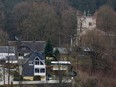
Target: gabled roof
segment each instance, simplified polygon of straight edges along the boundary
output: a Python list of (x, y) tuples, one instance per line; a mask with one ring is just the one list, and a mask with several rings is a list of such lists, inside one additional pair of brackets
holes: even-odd
[(0, 57), (0, 60), (8, 60), (8, 57), (10, 61), (18, 60), (17, 59), (15, 55), (10, 55), (8, 56), (9, 55)]
[[(27, 58), (32, 59), (36, 57), (38, 57), (42, 60), (46, 59), (45, 58), (44, 55), (40, 52), (34, 52), (30, 53), (27, 57)], [(26, 58), (26, 57), (25, 56), (25, 58)]]
[(8, 59), (10, 60), (17, 60), (15, 55), (9, 55), (11, 56), (6, 56), (6, 59), (10, 58)]
[(29, 62), (30, 61), (34, 62), (35, 58), (37, 58), (37, 56), (40, 60), (44, 60), (45, 58), (42, 54), (42, 53), (37, 52), (33, 52), (31, 53), (27, 56), (26, 57), (28, 58), (24, 58), (26, 59), (22, 61), (23, 63), (23, 76), (34, 76), (34, 65), (31, 65), (30, 67)]
[(39, 51), (37, 52), (43, 51), (46, 43), (45, 41), (18, 41), (20, 42), (14, 41), (9, 41), (9, 44), (12, 46), (17, 46), (17, 45), (21, 46), (25, 46), (29, 47), (32, 51)]
[(32, 52), (32, 48), (31, 50), (28, 46), (19, 46), (17, 50), (19, 52), (24, 53), (28, 53)]
[(57, 49), (58, 50), (60, 54), (67, 54), (71, 52), (73, 50), (70, 48), (63, 48), (57, 47), (53, 49), (55, 50), (54, 51)]

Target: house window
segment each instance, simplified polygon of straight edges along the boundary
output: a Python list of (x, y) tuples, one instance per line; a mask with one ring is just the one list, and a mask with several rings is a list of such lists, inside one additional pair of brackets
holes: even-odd
[(35, 65), (40, 65), (39, 59), (37, 57), (35, 60)]
[(29, 62), (29, 66), (33, 65), (33, 61), (29, 61), (28, 64)]
[(35, 65), (39, 65), (39, 61), (35, 61)]
[(39, 68), (35, 68), (35, 73), (39, 73)]
[(2, 59), (4, 60), (0, 60), (1, 65), (2, 64), (5, 64), (6, 60)]
[(40, 61), (40, 65), (44, 65), (43, 62)]
[(92, 22), (89, 22), (89, 26), (92, 26)]
[(24, 56), (24, 53), (19, 53), (19, 56)]
[(67, 65), (62, 65), (62, 69), (67, 69)]
[(45, 73), (45, 69), (43, 68), (41, 68), (40, 71), (41, 73)]

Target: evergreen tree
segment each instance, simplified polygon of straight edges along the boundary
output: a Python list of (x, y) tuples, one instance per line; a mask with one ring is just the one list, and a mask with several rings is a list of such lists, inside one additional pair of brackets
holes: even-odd
[(55, 60), (58, 60), (60, 58), (60, 54), (58, 49), (56, 49), (53, 54)]
[(45, 56), (46, 57), (52, 57), (53, 55), (53, 47), (51, 42), (50, 39), (47, 41), (47, 43), (44, 50)]

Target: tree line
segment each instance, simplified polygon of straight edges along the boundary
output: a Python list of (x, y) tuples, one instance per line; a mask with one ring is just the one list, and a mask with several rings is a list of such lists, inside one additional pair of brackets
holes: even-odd
[[(57, 0), (59, 1), (55, 0), (0, 0), (0, 22), (1, 38), (6, 38), (6, 36), (8, 41), (8, 37), (9, 35), (9, 40), (15, 40), (14, 37), (17, 36), (23, 40), (46, 40), (50, 39), (53, 41), (53, 45), (58, 46), (62, 45), (61, 44), (66, 46), (69, 45), (71, 37), (72, 36), (76, 34), (77, 23), (76, 12), (78, 10), (82, 11), (82, 13), (85, 9), (86, 13), (88, 11), (92, 14), (94, 14), (97, 9), (99, 9), (99, 7), (105, 4), (107, 4), (113, 8), (112, 10), (114, 11), (116, 9), (115, 6), (116, 1), (114, 0)], [(3, 44), (7, 41), (2, 41), (2, 39), (0, 40), (1, 44)]]

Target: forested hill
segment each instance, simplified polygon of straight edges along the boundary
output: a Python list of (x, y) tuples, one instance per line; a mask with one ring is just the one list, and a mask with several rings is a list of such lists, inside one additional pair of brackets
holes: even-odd
[(82, 11), (86, 10), (84, 11), (90, 11), (91, 15), (92, 14), (98, 9), (100, 8), (98, 7), (102, 7), (100, 6), (107, 4), (111, 6), (112, 8), (116, 10), (116, 0), (69, 0), (71, 3), (73, 7), (76, 7), (74, 8), (81, 10)]
[(18, 36), (22, 39), (20, 40), (47, 40), (49, 37), (53, 41), (55, 45), (58, 45), (63, 44), (68, 45), (70, 41), (71, 36), (75, 35), (77, 25), (76, 20), (76, 10), (85, 11), (83, 10), (88, 11), (92, 14), (103, 5), (107, 4), (111, 6), (115, 11), (116, 9), (116, 0), (0, 0), (0, 44), (4, 45), (4, 44), (8, 38), (8, 36), (10, 40), (14, 40), (15, 35), (16, 36)]

